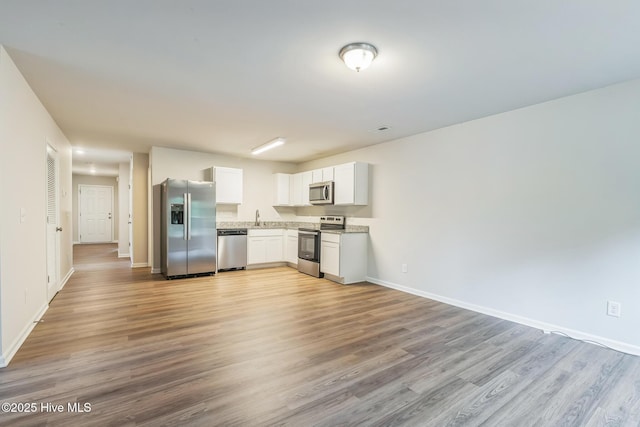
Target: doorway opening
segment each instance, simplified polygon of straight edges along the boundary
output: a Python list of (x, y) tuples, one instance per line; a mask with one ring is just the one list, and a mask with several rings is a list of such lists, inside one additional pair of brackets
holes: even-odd
[[(131, 197), (132, 187), (131, 183), (132, 153), (123, 151), (82, 147), (74, 147), (72, 161), (73, 213), (72, 233), (74, 244), (110, 244), (117, 243), (117, 257), (129, 260), (132, 252), (130, 240), (131, 230)], [(105, 194), (105, 190), (97, 187), (111, 187), (111, 194)]]

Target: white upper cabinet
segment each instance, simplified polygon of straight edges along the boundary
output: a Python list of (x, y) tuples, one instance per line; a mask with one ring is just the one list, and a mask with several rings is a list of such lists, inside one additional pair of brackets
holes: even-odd
[(312, 173), (313, 172), (309, 171), (307, 172), (303, 172), (301, 173), (302, 177), (302, 205), (305, 206), (310, 206), (311, 204), (309, 200), (309, 186), (312, 182)]
[(216, 203), (221, 204), (241, 204), (243, 197), (243, 170), (241, 169), (224, 167), (214, 167), (214, 181), (216, 185)]
[(311, 170), (312, 175), (312, 179), (311, 183), (316, 183), (323, 182), (323, 178), (322, 169), (317, 169), (312, 171)]
[(334, 181), (334, 205), (368, 205), (368, 164), (361, 162), (353, 162), (344, 164), (294, 174), (274, 173), (274, 206), (310, 206), (309, 197), (309, 185), (313, 183)]
[(290, 201), (291, 205), (296, 206), (302, 206), (303, 202), (302, 183), (302, 173), (298, 173), (291, 176), (290, 197)]
[(330, 167), (327, 167), (311, 171), (311, 180), (310, 184), (312, 183), (316, 183), (330, 181), (334, 181), (334, 166)]
[(306, 206), (310, 205), (309, 198), (309, 184), (311, 184), (312, 176), (312, 172), (308, 171), (290, 175), (290, 187), (289, 206)]
[(334, 175), (334, 205), (368, 205), (368, 164), (360, 162), (351, 162), (333, 167)]
[(274, 202), (274, 206), (291, 206), (291, 201), (290, 197), (291, 193), (291, 174), (277, 173), (273, 175), (274, 179), (274, 191), (275, 197)]
[(309, 183), (311, 185), (312, 171), (295, 174), (291, 174), (277, 173), (273, 175), (274, 179), (274, 193), (275, 195), (274, 206), (306, 206), (310, 205), (309, 200)]
[(326, 167), (322, 169), (322, 181), (324, 182), (329, 181), (333, 181), (334, 179), (334, 168), (333, 166), (331, 167)]

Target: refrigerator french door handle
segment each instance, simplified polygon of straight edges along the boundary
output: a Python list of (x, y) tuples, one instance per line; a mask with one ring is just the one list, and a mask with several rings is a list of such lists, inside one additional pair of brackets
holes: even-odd
[(187, 219), (188, 217), (187, 226), (187, 240), (191, 240), (191, 225), (192, 221), (191, 210), (191, 193), (187, 193), (188, 203), (187, 201), (188, 206), (188, 210)]
[(183, 216), (183, 240), (188, 240), (188, 232), (189, 216), (189, 212), (188, 193), (183, 193), (183, 201), (184, 205)]

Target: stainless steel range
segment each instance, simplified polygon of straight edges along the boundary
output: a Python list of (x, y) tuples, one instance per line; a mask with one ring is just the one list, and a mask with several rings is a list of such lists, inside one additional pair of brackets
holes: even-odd
[(323, 273), (320, 270), (320, 248), (321, 234), (322, 230), (343, 230), (345, 227), (345, 216), (324, 216), (320, 218), (320, 229), (299, 228), (298, 233), (298, 270), (303, 273), (311, 275), (315, 277), (323, 277)]
[(345, 230), (345, 216), (321, 216), (320, 219), (320, 230)]

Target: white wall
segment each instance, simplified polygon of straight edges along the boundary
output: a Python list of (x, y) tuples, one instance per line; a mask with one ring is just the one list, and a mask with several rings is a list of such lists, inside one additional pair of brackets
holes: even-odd
[[(205, 180), (205, 170), (213, 166), (230, 167), (243, 169), (243, 204), (236, 206), (217, 205), (217, 221), (254, 221), (256, 208), (260, 211), (261, 221), (280, 220), (288, 216), (295, 219), (294, 210), (285, 208), (278, 211), (273, 207), (274, 195), (274, 186), (272, 174), (278, 172), (290, 173), (295, 169), (295, 165), (288, 163), (255, 160), (217, 154), (171, 149), (159, 147), (152, 147), (150, 154), (150, 162), (152, 174), (152, 185), (154, 186), (153, 211), (154, 236), (160, 236), (159, 211), (160, 207), (159, 198), (159, 186), (166, 178), (197, 180)], [(154, 261), (153, 268), (157, 271), (160, 267), (160, 252), (159, 241), (155, 239), (154, 246)]]
[(129, 237), (129, 193), (130, 171), (130, 163), (119, 163), (118, 192), (118, 210), (119, 214), (118, 227), (118, 256), (122, 258), (126, 258), (130, 256)]
[[(60, 199), (61, 250), (59, 264), (60, 278), (63, 284), (72, 272), (71, 167), (71, 147), (67, 140), (31, 89), (5, 50), (0, 45), (0, 192), (2, 208), (0, 212), (0, 367), (7, 364), (34, 326), (34, 321), (42, 315), (48, 306), (46, 276), (46, 149), (48, 140), (57, 151), (59, 163)], [(25, 208), (26, 215), (24, 223), (20, 221), (20, 208)]]
[[(370, 225), (369, 277), (376, 282), (549, 330), (562, 330), (578, 337), (594, 339), (628, 352), (640, 354), (640, 310), (636, 309), (640, 296), (640, 80), (588, 92), (300, 165), (300, 171), (355, 160), (371, 163), (371, 214), (350, 222)], [(621, 318), (606, 316), (606, 303), (608, 299), (622, 303)], [(408, 263), (408, 273), (401, 273), (402, 263)]]

